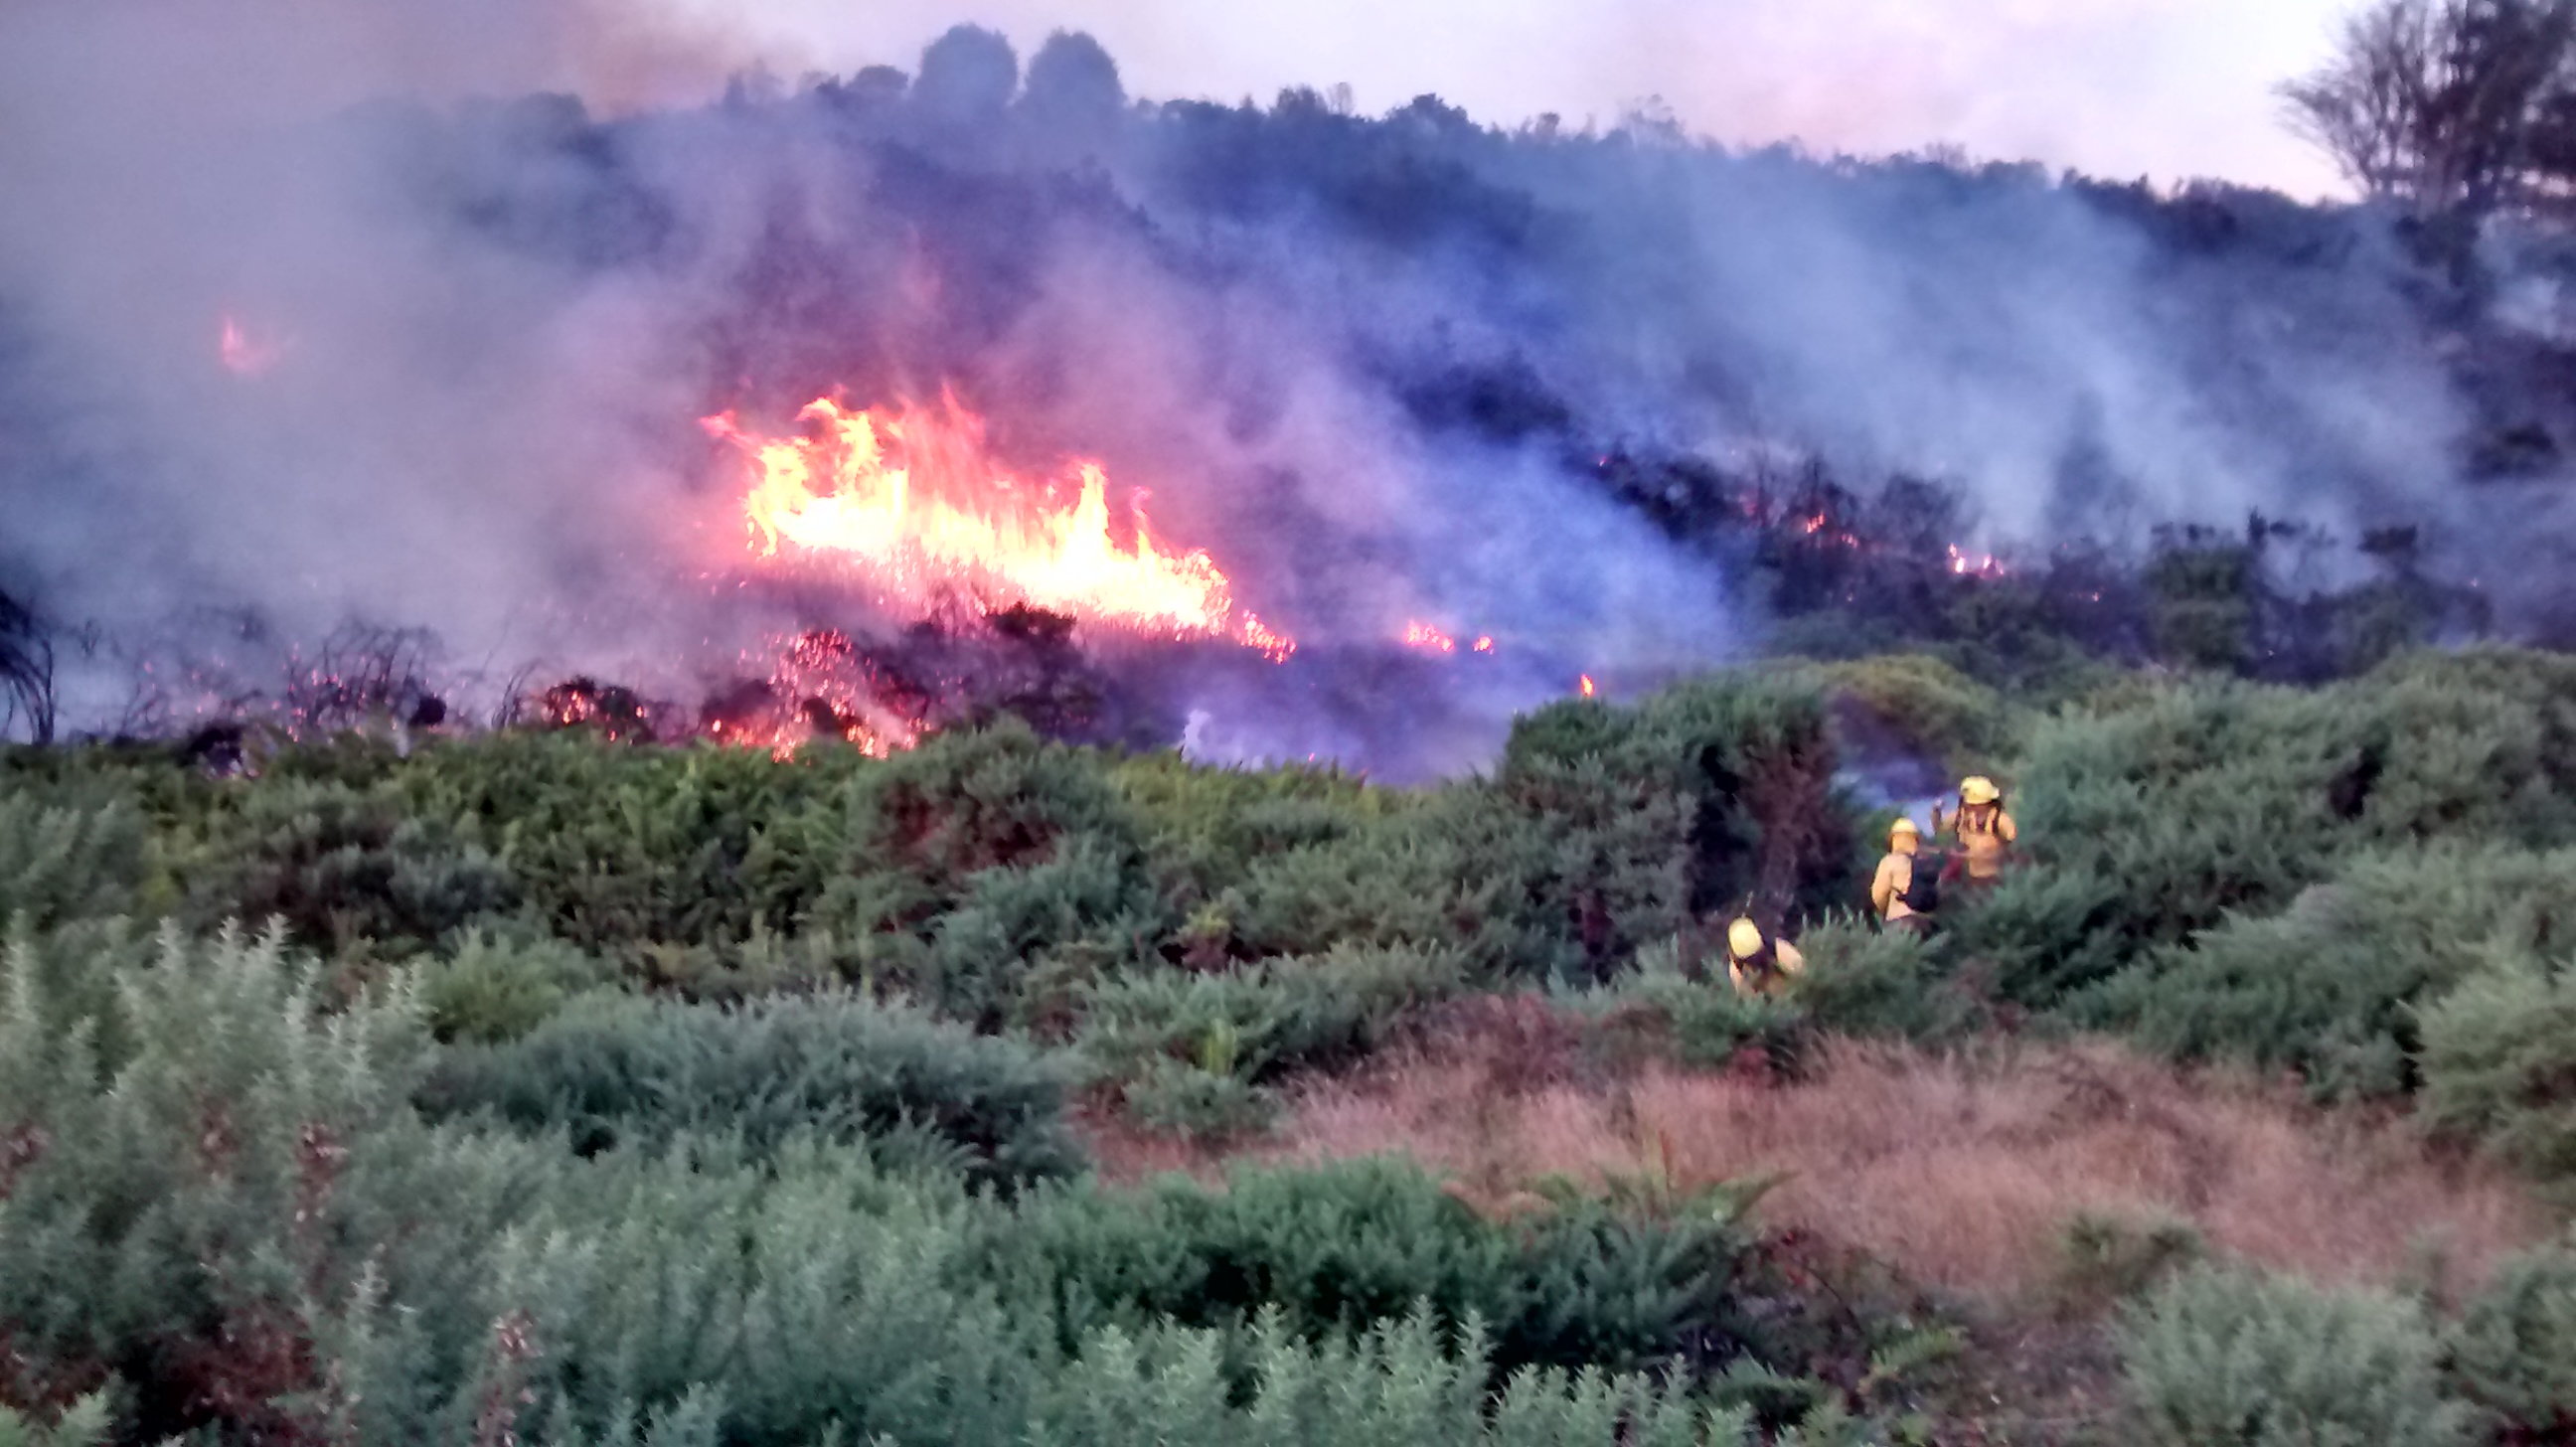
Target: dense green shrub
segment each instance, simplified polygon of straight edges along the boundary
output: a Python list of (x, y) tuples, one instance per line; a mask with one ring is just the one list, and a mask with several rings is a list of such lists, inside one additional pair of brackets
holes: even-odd
[(1954, 776), (1992, 770), (1998, 761), (2017, 755), (2029, 720), (1994, 687), (1934, 657), (1899, 653), (1825, 663), (1793, 663), (1780, 667), (1783, 675), (1818, 688), (1829, 700), (1837, 735), (1846, 753), (1866, 756), (1900, 751), (1938, 765)]
[(2576, 1241), (2525, 1253), (2505, 1263), (2489, 1286), (2469, 1304), (2451, 1340), (2452, 1372), (2464, 1396), (2495, 1414), (2531, 1443), (2576, 1440)]
[(1212, 1072), (1262, 1082), (1294, 1068), (1348, 1063), (1374, 1048), (1407, 1012), (1464, 987), (1464, 969), (1457, 952), (1424, 946), (1342, 947), (1313, 958), (1285, 958), (1219, 974), (1165, 971), (1116, 977), (1092, 986), (1084, 999), (1081, 1047), (1111, 1073), (1132, 1074), (1157, 1058), (1187, 1061)]
[(2470, 1413), (2444, 1393), (2437, 1335), (2412, 1302), (2375, 1292), (2334, 1290), (2214, 1266), (2187, 1273), (2153, 1292), (2127, 1315), (2118, 1334), (2140, 1440), (2164, 1447), (2304, 1447), (2337, 1442), (2439, 1447), (2470, 1441)]
[(131, 807), (112, 801), (93, 808), (51, 807), (33, 791), (0, 794), (0, 928), (12, 921), (40, 930), (73, 919), (98, 919), (137, 912), (145, 871), (142, 821)]
[(648, 749), (612, 747), (577, 732), (546, 734), (507, 733), (426, 749), (402, 766), (394, 781), (416, 815), (445, 822), (508, 865), (529, 906), (550, 931), (581, 949), (651, 973), (650, 947), (695, 946), (726, 959), (746, 939), (795, 934), (841, 865), (848, 826), (844, 796), (853, 779), (876, 767), (853, 749), (812, 747), (783, 762), (755, 750), (711, 747)]
[(1485, 1221), (1413, 1165), (1368, 1161), (1297, 1171), (1240, 1170), (1221, 1191), (1173, 1178), (1128, 1195), (1086, 1189), (1036, 1197), (999, 1227), (985, 1254), (1007, 1298), (1044, 1304), (1068, 1334), (1114, 1325), (1132, 1330), (1160, 1316), (1191, 1326), (1237, 1328), (1268, 1307), (1301, 1336), (1392, 1320), (1426, 1303), (1444, 1322), (1485, 1321), (1503, 1370), (1533, 1364), (1645, 1367), (1686, 1349), (1720, 1358), (1761, 1345), (1749, 1238), (1730, 1220), (1700, 1214), (1659, 1221), (1624, 1219), (1585, 1204), (1509, 1227)]
[(2420, 1041), (2415, 1010), (2469, 976), (2492, 950), (2542, 950), (2568, 935), (2562, 902), (2576, 895), (2576, 850), (2542, 855), (2491, 847), (2438, 849), (2356, 858), (2276, 916), (2236, 916), (2183, 947), (2167, 948), (2109, 982), (2080, 1006), (2086, 1018), (2121, 1029), (2151, 1048), (2182, 1058), (2228, 1057), (2301, 1072), (2322, 1091), (2336, 1095), (2398, 1093), (2412, 1089)]
[(1881, 930), (1843, 914), (1807, 931), (1796, 941), (1806, 960), (1806, 971), (1789, 998), (1819, 1030), (1854, 1036), (1897, 1036), (1931, 1044), (1957, 1040), (1991, 1023), (1989, 1012), (1977, 993), (1954, 978), (1937, 943), (1904, 930)]
[(250, 787), (177, 859), (186, 893), (182, 917), (199, 929), (236, 919), (256, 927), (272, 919), (283, 921), (295, 941), (316, 949), (346, 951), (365, 941), (399, 954), (426, 948), (462, 926), (505, 909), (515, 902), (516, 883), (509, 869), (477, 846), (459, 839), (442, 821), (406, 814), (399, 799), (382, 793), (360, 793), (341, 785), (284, 781)]
[(606, 971), (596, 962), (562, 942), (548, 938), (502, 939), (477, 931), (422, 967), (419, 982), (421, 1001), (438, 1039), (498, 1042), (522, 1037), (554, 1014), (573, 993), (608, 982)]
[(1702, 1411), (1678, 1390), (1638, 1375), (1523, 1369), (1489, 1397), (1489, 1346), (1482, 1332), (1470, 1327), (1453, 1342), (1433, 1318), (1417, 1315), (1374, 1327), (1352, 1340), (1307, 1341), (1268, 1316), (1252, 1334), (1249, 1400), (1238, 1410), (1217, 1342), (1206, 1334), (1161, 1329), (1138, 1340), (1114, 1329), (1103, 1333), (1047, 1390), (1029, 1440), (1044, 1447), (1337, 1447), (1402, 1443), (1441, 1447), (1738, 1447), (1753, 1440), (1749, 1414)]
[(1083, 1160), (1063, 1115), (1072, 1075), (1067, 1065), (1010, 1039), (983, 1037), (912, 1011), (843, 994), (812, 998), (780, 997), (721, 1007), (622, 998), (586, 998), (507, 1045), (456, 1048), (445, 1056), (420, 1096), (435, 1117), (450, 1118), (488, 1109), (523, 1130), (565, 1130), (586, 1154), (618, 1144), (660, 1144), (684, 1134), (733, 1133), (759, 1153), (801, 1134), (879, 1143), (911, 1157), (945, 1155), (976, 1179), (1013, 1182), (1074, 1172)]
[(2030, 867), (1953, 922), (1963, 944), (1994, 962), (2007, 994), (2043, 1005), (2237, 914), (2276, 911), (2355, 852), (2443, 839), (2544, 848), (2576, 840), (2576, 659), (2499, 650), (2452, 656), (2409, 655), (2363, 679), (2312, 692), (2229, 683), (2175, 686), (2098, 712), (2064, 714), (2038, 728), (2013, 801)]
[(2500, 951), (2487, 968), (2426, 1010), (2423, 1019), (2424, 1118), (2435, 1127), (2474, 1139), (2537, 1179), (2561, 1190), (2576, 1188), (2576, 979), (2565, 966), (2551, 967), (2527, 951)]
[(1572, 934), (1592, 968), (1602, 974), (1646, 941), (1670, 936), (1709, 912), (1750, 908), (1774, 921), (1852, 898), (1856, 857), (1849, 812), (1834, 795), (1836, 761), (1821, 695), (1795, 682), (1728, 676), (1679, 685), (1628, 710), (1591, 700), (1564, 700), (1516, 721), (1495, 784), (1504, 800), (1533, 823), (1545, 847), (1528, 888), (1534, 902)]

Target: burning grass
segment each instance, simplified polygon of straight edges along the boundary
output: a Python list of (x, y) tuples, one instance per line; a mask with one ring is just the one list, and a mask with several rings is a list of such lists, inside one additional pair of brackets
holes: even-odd
[[(2181, 1074), (2106, 1042), (2003, 1048), (1982, 1056), (1935, 1056), (1899, 1046), (1829, 1043), (1798, 1082), (1780, 1083), (1763, 1070), (1687, 1071), (1660, 1065), (1610, 1076), (1573, 1066), (1577, 1056), (1515, 1009), (1495, 1014), (1363, 1075), (1312, 1086), (1262, 1154), (1305, 1162), (1396, 1151), (1454, 1175), (1461, 1195), (1503, 1209), (1552, 1173), (1588, 1182), (1664, 1174), (1679, 1191), (1727, 1178), (1777, 1173), (1782, 1181), (1760, 1208), (1769, 1224), (1886, 1261), (1913, 1280), (2007, 1304), (2040, 1305), (2064, 1285), (2063, 1242), (2078, 1219), (2187, 1223), (2215, 1250), (2324, 1281), (2381, 1283), (2418, 1280), (2438, 1260), (2459, 1289), (2483, 1279), (2501, 1257), (2546, 1235), (2546, 1216), (2519, 1186), (2486, 1167), (2439, 1156), (2400, 1121), (2310, 1108), (2291, 1091), (2231, 1077)], [(1176, 1148), (1115, 1142), (1104, 1158), (1129, 1173), (1205, 1165)]]

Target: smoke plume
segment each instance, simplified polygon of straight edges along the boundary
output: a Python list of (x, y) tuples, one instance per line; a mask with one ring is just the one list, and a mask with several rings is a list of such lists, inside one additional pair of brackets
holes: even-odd
[[(1210, 756), (1334, 755), (1405, 774), (1480, 763), (1509, 713), (1598, 677), (1616, 689), (1743, 652), (1763, 626), (1742, 560), (1679, 533), (1601, 483), (1613, 451), (1695, 460), (1737, 476), (1808, 464), (1847, 478), (1932, 477), (1967, 500), (1959, 545), (1992, 549), (2266, 511), (2340, 531), (2464, 518), (2458, 459), (2486, 417), (2395, 240), (2373, 220), (2244, 192), (2181, 203), (2017, 169), (1843, 162), (1703, 146), (1648, 118), (1607, 130), (1489, 129), (1430, 97), (1372, 119), (1305, 91), (1263, 109), (1136, 100), (1096, 42), (1060, 33), (1024, 59), (997, 33), (952, 30), (906, 71), (714, 87), (736, 58), (700, 36), (602, 31), (604, 5), (36, 7), (0, 19), (0, 445), (0, 586), (93, 647), (64, 670), (66, 724), (112, 728), (154, 646), (242, 666), (355, 625), (427, 629), (460, 677), (577, 670), (683, 693), (716, 685), (773, 636), (816, 627), (900, 628), (880, 602), (749, 573), (738, 463), (697, 422), (721, 410), (777, 434), (822, 395), (866, 406), (957, 397), (988, 420), (992, 448), (1037, 472), (1081, 456), (1148, 494), (1155, 535), (1210, 552), (1243, 604), (1300, 642), (1289, 666), (1206, 646), (1131, 665)], [(1494, 648), (1427, 661), (1400, 642), (1417, 622)]]

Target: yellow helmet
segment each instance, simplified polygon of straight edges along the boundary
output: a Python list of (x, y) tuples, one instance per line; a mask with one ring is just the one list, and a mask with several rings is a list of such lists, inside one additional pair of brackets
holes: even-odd
[(1911, 817), (1899, 816), (1890, 827), (1890, 836), (1891, 842), (1901, 837), (1912, 836), (1920, 840), (1921, 829)]
[(1995, 803), (2000, 799), (1999, 790), (1991, 780), (1982, 776), (1973, 776), (1964, 780), (1961, 786), (1960, 795), (1963, 804), (1977, 806)]
[(1763, 946), (1763, 937), (1760, 930), (1750, 918), (1738, 918), (1731, 923), (1728, 929), (1728, 943), (1731, 954), (1740, 959), (1747, 959), (1759, 953)]

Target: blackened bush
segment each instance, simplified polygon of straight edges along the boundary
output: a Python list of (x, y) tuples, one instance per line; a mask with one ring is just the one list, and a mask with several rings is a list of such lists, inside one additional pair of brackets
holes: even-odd
[(2438, 1447), (2470, 1441), (2470, 1413), (2443, 1391), (2438, 1337), (2414, 1304), (2371, 1291), (2331, 1291), (2297, 1281), (2214, 1267), (2189, 1272), (2155, 1291), (2127, 1315), (2118, 1334), (2140, 1441), (2164, 1447), (2306, 1447), (2327, 1442)]
[(2184, 946), (2163, 949), (2078, 1002), (2079, 1013), (2179, 1059), (2235, 1058), (2271, 1069), (2296, 1069), (2326, 1096), (2385, 1095), (2411, 1091), (2421, 1042), (2416, 1011), (2466, 979), (2497, 948), (2527, 952), (2575, 942), (2563, 902), (2576, 896), (2576, 850), (2544, 854), (2486, 847), (2436, 849), (2354, 859), (2329, 882), (2309, 887), (2282, 915), (2233, 918)]
[(2566, 965), (2551, 966), (2529, 951), (2498, 950), (2485, 969), (2423, 1012), (2423, 1116), (2435, 1128), (2473, 1139), (2554, 1190), (2576, 1192), (2576, 980)]
[(2576, 1441), (2576, 1241), (2523, 1253), (2505, 1263), (2489, 1286), (2469, 1304), (2451, 1339), (2452, 1373), (2463, 1394), (2502, 1419), (2521, 1441), (2540, 1443)]
[(852, 1141), (902, 1140), (905, 1151), (917, 1151), (922, 1131), (954, 1148), (973, 1178), (1007, 1184), (1073, 1173), (1084, 1161), (1063, 1113), (1073, 1076), (1066, 1064), (1012, 1040), (988, 1037), (854, 996), (762, 998), (734, 1008), (597, 997), (583, 1000), (515, 1042), (450, 1050), (419, 1097), (433, 1118), (452, 1118), (488, 1109), (522, 1130), (565, 1129), (585, 1154), (622, 1144), (654, 1144), (687, 1133), (737, 1133), (753, 1150), (766, 1152), (798, 1133)]
[(394, 796), (361, 793), (338, 785), (285, 782), (258, 784), (242, 794), (236, 811), (215, 821), (208, 835), (186, 851), (180, 869), (187, 899), (181, 916), (199, 928), (239, 919), (255, 926), (272, 919), (283, 921), (295, 942), (333, 952), (367, 940), (400, 954), (427, 948), (462, 925), (510, 907), (518, 893), (512, 871), (482, 849), (461, 840), (440, 821), (409, 815)]

